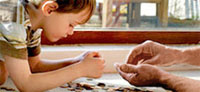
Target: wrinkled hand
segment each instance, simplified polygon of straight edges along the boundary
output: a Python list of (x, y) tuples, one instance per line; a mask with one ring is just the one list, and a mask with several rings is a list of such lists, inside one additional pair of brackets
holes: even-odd
[(104, 67), (105, 67), (105, 60), (102, 58), (101, 57), (99, 53), (97, 52), (88, 52), (85, 56), (80, 62), (81, 63), (83, 68), (82, 72), (85, 77), (98, 78), (102, 76)]
[(139, 64), (147, 64), (163, 66), (168, 66), (174, 64), (183, 62), (181, 60), (181, 59), (183, 55), (182, 54), (181, 50), (177, 50), (172, 48), (169, 48), (161, 44), (151, 41), (147, 41), (143, 43), (144, 44), (139, 45), (133, 49), (130, 53), (128, 57), (127, 63), (130, 64), (136, 65)]
[(125, 64), (121, 65), (117, 64), (115, 66), (120, 75), (131, 84), (137, 86), (158, 86), (160, 82), (161, 74), (165, 72), (156, 67), (151, 65), (144, 64), (138, 65)]

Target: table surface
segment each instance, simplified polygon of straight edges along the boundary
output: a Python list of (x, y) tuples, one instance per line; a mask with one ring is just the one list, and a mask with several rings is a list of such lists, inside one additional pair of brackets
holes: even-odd
[[(135, 86), (130, 85), (127, 81), (123, 80), (120, 75), (115, 73), (116, 74), (105, 74), (99, 79), (93, 79), (92, 81), (88, 81), (87, 78), (80, 78), (72, 82), (81, 82), (92, 83), (96, 84), (100, 82), (103, 83), (105, 83), (107, 85), (113, 85), (119, 87), (133, 87)], [(171, 73), (176, 75), (178, 76), (182, 76), (197, 80), (200, 80), (200, 70), (194, 70), (192, 71), (174, 71), (172, 72), (171, 70)], [(169, 92), (171, 91), (167, 91), (162, 88), (158, 87), (137, 87), (140, 89), (145, 89), (150, 90), (156, 92)], [(5, 84), (0, 87), (5, 87), (12, 88), (16, 89), (16, 88), (13, 83), (11, 79), (9, 78)], [(56, 88), (45, 92), (66, 92), (67, 89), (58, 87)], [(9, 92), (11, 91), (0, 90), (0, 92)], [(103, 90), (99, 91), (100, 92), (107, 92), (106, 91), (101, 91)], [(16, 92), (18, 92), (17, 90)]]
[[(90, 46), (92, 45), (77, 45), (59, 47), (59, 48), (45, 46), (42, 50), (44, 51), (48, 50), (55, 51), (60, 51), (72, 49), (80, 50), (84, 50), (89, 48), (96, 49), (104, 50), (115, 49), (130, 50), (133, 46), (137, 46), (132, 44), (133, 45), (106, 45), (102, 46), (96, 45)], [(106, 84), (118, 86), (127, 87), (134, 87), (131, 85), (126, 81), (121, 78), (119, 74), (115, 73), (111, 74), (105, 74), (99, 79), (93, 79), (93, 81), (91, 82), (95, 83), (102, 82)], [(200, 80), (200, 70), (187, 70), (183, 71), (171, 71), (169, 72), (178, 76), (181, 76), (186, 77), (197, 80)], [(11, 79), (9, 78), (5, 84), (0, 86), (0, 87), (4, 87), (13, 88), (17, 90), (13, 83)], [(184, 49), (194, 47), (199, 45), (170, 45), (170, 47)], [(169, 92), (161, 88), (152, 87), (148, 87), (145, 89), (151, 90), (155, 92)], [(58, 87), (58, 88), (53, 89), (46, 92), (66, 92), (66, 89)], [(88, 78), (80, 78), (74, 81), (75, 82), (88, 82), (87, 79)], [(0, 92), (8, 92), (4, 90), (3, 90), (0, 90)], [(101, 91), (99, 92), (103, 92), (105, 91)], [(7, 91), (9, 92), (11, 92), (11, 91)]]

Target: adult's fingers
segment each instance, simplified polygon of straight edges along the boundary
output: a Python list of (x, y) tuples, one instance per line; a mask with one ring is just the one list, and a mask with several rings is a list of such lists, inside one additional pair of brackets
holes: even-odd
[(137, 65), (140, 60), (144, 59), (144, 60), (148, 59), (152, 57), (151, 47), (155, 45), (156, 43), (152, 41), (148, 41), (150, 40), (146, 41), (140, 45), (136, 46), (130, 53), (128, 57), (127, 63), (130, 64)]
[(123, 78), (128, 81), (131, 82), (132, 78), (136, 76), (136, 74), (134, 73), (126, 73), (122, 71), (121, 72), (120, 65), (115, 65), (116, 69)]
[(163, 62), (159, 61), (159, 55), (154, 56), (153, 58), (146, 60), (145, 59), (142, 63), (141, 61), (140, 64), (144, 64), (157, 65), (162, 63)]
[(137, 73), (137, 66), (129, 64), (124, 64), (120, 66), (120, 70), (126, 73)]
[(143, 46), (141, 45), (138, 46), (132, 49), (128, 56), (127, 62), (128, 64), (132, 64), (136, 65), (138, 63), (134, 61), (137, 61), (138, 58), (135, 57), (139, 55), (142, 53)]
[(152, 58), (154, 56), (150, 54), (152, 53), (142, 53), (138, 55), (134, 58), (132, 60), (130, 64), (134, 65), (138, 65), (139, 63)]

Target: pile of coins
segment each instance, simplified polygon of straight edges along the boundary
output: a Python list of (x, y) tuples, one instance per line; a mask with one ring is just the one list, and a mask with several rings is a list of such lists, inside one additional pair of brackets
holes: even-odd
[(66, 85), (60, 86), (61, 88), (65, 88), (69, 91), (82, 92), (86, 91), (95, 92), (154, 92), (152, 91), (144, 90), (133, 87), (116, 87), (113, 85), (107, 85), (104, 83), (99, 83), (95, 84), (82, 82), (78, 83), (75, 83), (71, 82)]

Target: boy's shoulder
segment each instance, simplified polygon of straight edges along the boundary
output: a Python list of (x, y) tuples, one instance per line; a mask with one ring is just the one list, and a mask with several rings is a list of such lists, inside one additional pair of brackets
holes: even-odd
[[(23, 43), (24, 45), (26, 38), (26, 32), (23, 30), (25, 30), (22, 24), (23, 24), (23, 23), (25, 19), (25, 15), (24, 17), (25, 12), (23, 6), (20, 2), (20, 0), (0, 0), (0, 9), (1, 7), (0, 12), (0, 40), (6, 41), (12, 44), (16, 44), (18, 43), (22, 44)], [(24, 46), (18, 47), (16, 48), (24, 48), (25, 44)]]
[(7, 55), (13, 57), (23, 59), (27, 59), (27, 51), (26, 46), (27, 48), (26, 41), (26, 35), (27, 37), (25, 29), (23, 26), (23, 25), (17, 23), (11, 22), (0, 22), (0, 59), (3, 60), (5, 59), (1, 58), (1, 54), (3, 55)]
[(7, 22), (9, 23), (0, 23), (0, 40), (8, 43), (12, 45), (17, 49), (24, 48), (26, 48), (26, 39), (27, 35), (26, 30), (23, 25), (17, 23), (11, 22)]
[[(30, 28), (27, 24), (26, 27), (23, 25), (11, 22), (12, 23), (1, 23), (0, 21), (0, 54), (18, 58), (23, 59), (27, 59), (27, 56), (35, 56), (39, 54), (40, 52), (40, 44), (41, 34), (41, 30), (35, 30), (37, 31), (31, 30), (30, 29)], [(1, 61), (1, 57), (0, 59)]]
[(3, 41), (4, 41), (12, 45), (17, 49), (29, 47), (35, 47), (41, 44), (40, 43), (40, 42), (42, 30), (41, 29), (35, 30), (31, 30), (31, 27), (30, 22), (31, 21), (27, 20), (24, 25), (12, 22), (6, 23), (0, 23), (0, 40)]
[[(26, 53), (28, 48), (28, 53), (34, 53), (29, 55), (37, 55), (40, 51), (40, 41), (41, 31), (39, 30), (35, 30), (37, 31), (30, 30), (30, 22), (28, 21), (24, 21), (26, 20), (25, 11), (23, 6), (20, 2), (20, 0), (0, 0), (0, 54), (6, 54), (13, 57), (21, 58), (25, 58), (27, 57)], [(18, 55), (20, 56), (15, 56)]]

